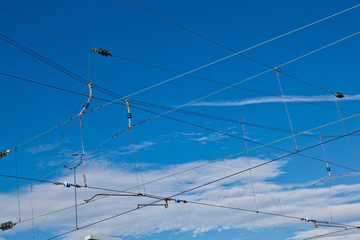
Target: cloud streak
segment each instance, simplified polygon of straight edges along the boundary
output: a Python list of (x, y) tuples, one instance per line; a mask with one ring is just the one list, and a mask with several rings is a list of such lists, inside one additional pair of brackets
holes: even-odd
[[(208, 101), (198, 102), (189, 106), (199, 106), (220, 107), (230, 107), (250, 105), (254, 104), (275, 103), (282, 103), (283, 99), (280, 97), (275, 97), (271, 96), (271, 97), (250, 98), (238, 101)], [(293, 95), (285, 95), (285, 101), (293, 103), (306, 102), (334, 102), (336, 97), (329, 95), (305, 96)], [(349, 95), (344, 98), (340, 99), (335, 100), (342, 101), (356, 101), (360, 100), (360, 94), (355, 95)]]

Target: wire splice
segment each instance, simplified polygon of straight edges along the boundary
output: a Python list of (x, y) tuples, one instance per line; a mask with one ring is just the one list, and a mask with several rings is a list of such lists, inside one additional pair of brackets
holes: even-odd
[(13, 228), (13, 226), (14, 226), (18, 223), (14, 223), (10, 221), (3, 223), (0, 225), (0, 229), (3, 231), (5, 231)]
[(342, 94), (344, 93), (337, 92), (335, 94), (334, 92), (334, 96), (338, 98), (341, 98), (346, 97)]
[(3, 149), (5, 150), (1, 150), (0, 153), (0, 158), (6, 157), (11, 150), (9, 150)]
[(90, 50), (95, 53), (99, 53), (98, 54), (106, 57), (109, 56), (113, 57), (114, 56), (110, 53), (108, 52), (110, 51), (100, 48), (101, 49), (93, 48)]

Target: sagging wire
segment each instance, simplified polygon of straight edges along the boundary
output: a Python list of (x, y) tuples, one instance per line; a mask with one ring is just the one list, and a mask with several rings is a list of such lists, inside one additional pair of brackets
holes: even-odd
[[(247, 140), (245, 128), (245, 124), (244, 117), (241, 122), (240, 120), (240, 124), (241, 126), (243, 131), (245, 147), (247, 158), (249, 170), (250, 179), (251, 183), (253, 196), (254, 200), (254, 205), (255, 203), (256, 210), (258, 210), (258, 206), (257, 205), (255, 192), (254, 187), (252, 175), (251, 170), (251, 166), (249, 156), (247, 142)], [(259, 219), (259, 214), (257, 214), (257, 218)]]
[(286, 112), (290, 126), (292, 133), (296, 149), (296, 151), (299, 151), (297, 143), (294, 132), (290, 116), (287, 106), (286, 102), (282, 88), (279, 74), (279, 70), (277, 66), (275, 69), (279, 85), (280, 90), (282, 95), (283, 100), (286, 111)]

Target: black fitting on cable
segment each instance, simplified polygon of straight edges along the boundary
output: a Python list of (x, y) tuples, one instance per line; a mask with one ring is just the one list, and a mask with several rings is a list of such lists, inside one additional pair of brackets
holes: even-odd
[(11, 150), (9, 150), (3, 149), (5, 150), (1, 150), (0, 153), (0, 158), (6, 157)]
[(12, 227), (16, 225), (17, 224), (10, 221), (7, 222), (3, 223), (0, 225), (0, 229), (3, 231), (5, 231), (14, 228)]
[(99, 54), (100, 55), (105, 56), (105, 57), (109, 56), (113, 57), (113, 55), (111, 53), (110, 54), (108, 50), (102, 49), (92, 48), (91, 51), (92, 51)]
[(334, 96), (338, 98), (343, 98), (344, 97), (343, 93), (337, 92), (338, 93), (334, 93)]

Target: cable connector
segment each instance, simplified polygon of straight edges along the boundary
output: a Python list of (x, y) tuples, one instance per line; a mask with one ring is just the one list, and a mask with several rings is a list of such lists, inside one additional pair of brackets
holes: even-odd
[(109, 56), (113, 57), (113, 55), (111, 53), (110, 54), (108, 50), (102, 49), (92, 48), (91, 51), (92, 51), (99, 54), (100, 55), (105, 56), (105, 57)]
[(343, 98), (344, 97), (343, 93), (337, 92), (338, 93), (334, 93), (334, 96), (338, 98)]
[(10, 221), (3, 223), (0, 225), (0, 229), (3, 231), (5, 231), (13, 228), (13, 226), (14, 226), (18, 223), (14, 223)]
[(6, 157), (11, 150), (5, 150), (7, 149), (0, 151), (0, 158)]

